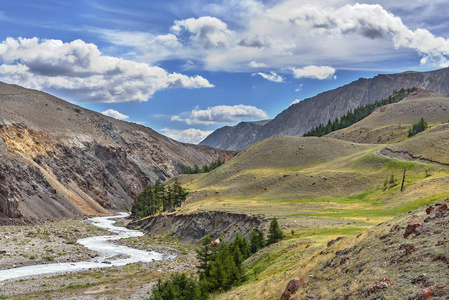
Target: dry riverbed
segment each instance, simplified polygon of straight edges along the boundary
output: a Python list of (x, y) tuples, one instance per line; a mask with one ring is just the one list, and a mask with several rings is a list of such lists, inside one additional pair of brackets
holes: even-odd
[[(166, 258), (176, 256), (172, 259), (166, 259), (149, 263), (139, 263), (118, 267), (113, 267), (102, 269), (94, 269), (80, 272), (54, 275), (32, 276), (0, 282), (0, 298), (5, 299), (130, 299), (143, 299), (149, 297), (152, 287), (159, 278), (166, 278), (175, 272), (194, 272), (197, 261), (192, 247), (184, 246), (175, 240), (154, 238), (146, 235), (142, 237), (122, 239), (118, 243), (136, 248), (163, 253)], [(58, 262), (72, 262), (93, 259), (97, 254), (76, 243), (77, 239), (92, 236), (109, 234), (105, 230), (97, 228), (85, 219), (62, 220), (30, 226), (0, 226), (0, 250), (4, 253), (0, 258), (0, 269), (6, 269), (37, 264), (46, 264)], [(126, 225), (122, 218), (119, 225)]]

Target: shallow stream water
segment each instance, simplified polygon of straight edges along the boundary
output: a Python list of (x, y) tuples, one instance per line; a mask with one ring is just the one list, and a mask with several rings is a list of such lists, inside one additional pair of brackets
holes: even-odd
[[(76, 242), (91, 250), (98, 252), (99, 256), (89, 261), (66, 263), (60, 263), (36, 265), (4, 270), (0, 270), (0, 281), (28, 276), (35, 275), (39, 275), (52, 273), (73, 272), (98, 268), (105, 268), (115, 266), (122, 266), (130, 263), (141, 262), (150, 262), (154, 260), (163, 260), (163, 255), (157, 252), (140, 250), (115, 244), (114, 241), (124, 238), (143, 236), (142, 232), (114, 225), (117, 218), (124, 218), (128, 216), (128, 213), (120, 213), (120, 215), (104, 217), (95, 217), (88, 220), (96, 226), (117, 234), (111, 235), (97, 236), (80, 239)], [(120, 258), (113, 258), (118, 256)]]

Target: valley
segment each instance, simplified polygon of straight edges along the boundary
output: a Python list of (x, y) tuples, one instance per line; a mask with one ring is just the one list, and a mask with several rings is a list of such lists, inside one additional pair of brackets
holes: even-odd
[[(174, 273), (195, 274), (198, 263), (195, 252), (202, 237), (208, 234), (214, 239), (221, 237), (229, 243), (238, 233), (247, 238), (255, 227), (267, 232), (270, 219), (276, 217), (285, 236), (283, 240), (260, 250), (244, 262), (245, 281), (228, 291), (211, 293), (214, 299), (278, 299), (283, 293), (288, 282), (295, 278), (302, 278), (306, 283), (287, 299), (324, 299), (391, 298), (398, 295), (406, 299), (430, 289), (433, 296), (447, 295), (447, 237), (449, 166), (446, 143), (449, 97), (418, 89), (400, 102), (380, 107), (360, 122), (322, 137), (300, 137), (279, 135), (264, 140), (235, 155), (230, 152), (220, 152), (228, 157), (227, 162), (208, 173), (178, 175), (166, 179), (165, 184), (169, 185), (177, 181), (189, 192), (184, 205), (153, 216), (121, 224), (145, 232), (145, 236), (122, 239), (118, 243), (144, 250), (160, 252), (173, 258), (160, 261), (141, 262), (64, 274), (32, 276), (0, 282), (0, 296), (13, 299), (33, 298), (86, 299), (116, 297), (134, 299), (148, 298), (158, 279), (167, 279)], [(2, 257), (0, 265), (3, 269), (45, 263), (89, 261), (96, 258), (98, 253), (85, 249), (75, 242), (80, 237), (105, 234), (101, 230), (94, 228), (81, 217), (73, 219), (39, 221), (36, 225), (3, 226), (0, 244), (8, 254)], [(19, 133), (12, 133), (10, 127), (3, 127), (3, 140), (10, 150), (5, 151), (29, 161), (45, 174), (50, 165), (42, 163), (54, 150), (44, 142), (53, 139), (49, 137), (36, 144), (35, 132), (25, 129)], [(407, 130), (422, 117), (429, 123), (424, 131), (410, 137)], [(404, 238), (404, 230), (415, 221), (422, 229)], [(376, 281), (388, 279), (386, 286), (376, 287)], [(104, 207), (94, 214), (112, 211), (114, 207)], [(80, 191), (70, 184), (62, 184), (58, 191), (67, 185), (72, 191)], [(44, 175), (44, 179), (52, 178), (64, 182), (61, 178)], [(26, 137), (32, 142), (17, 144)], [(206, 149), (210, 153), (221, 153), (216, 150)], [(19, 222), (17, 218), (10, 218), (11, 222)], [(54, 180), (49, 186), (58, 186)]]
[(116, 1), (6, 0), (0, 8), (0, 300), (63, 300), (425, 300), (449, 300), (449, 6), (447, 0), (417, 1), (188, 0)]

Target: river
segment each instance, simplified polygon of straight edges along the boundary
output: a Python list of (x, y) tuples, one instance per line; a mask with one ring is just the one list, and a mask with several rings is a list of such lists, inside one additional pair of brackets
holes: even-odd
[[(130, 215), (127, 213), (121, 213), (115, 216), (89, 218), (89, 221), (96, 226), (107, 230), (117, 235), (111, 235), (97, 236), (80, 239), (76, 242), (91, 250), (98, 252), (100, 255), (89, 261), (66, 263), (60, 263), (36, 265), (4, 270), (0, 270), (0, 281), (28, 276), (35, 275), (40, 275), (53, 273), (74, 272), (91, 269), (105, 268), (115, 266), (122, 266), (130, 263), (143, 262), (150, 262), (154, 260), (163, 260), (163, 255), (157, 252), (140, 250), (115, 244), (114, 241), (124, 238), (143, 236), (142, 232), (114, 225), (117, 218), (124, 218)], [(119, 259), (112, 257), (120, 255)]]

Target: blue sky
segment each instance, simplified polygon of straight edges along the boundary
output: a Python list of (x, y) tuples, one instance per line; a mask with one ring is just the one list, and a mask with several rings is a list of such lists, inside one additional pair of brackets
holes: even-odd
[(129, 121), (140, 123), (178, 140), (196, 143), (218, 127), (234, 125), (243, 120), (256, 120), (274, 117), (294, 101), (299, 101), (363, 77), (372, 77), (380, 73), (395, 73), (409, 70), (426, 71), (449, 66), (449, 7), (446, 0), (418, 1), (372, 1), (328, 0), (316, 1), (288, 0), (158, 1), (129, 1), (107, 0), (102, 1), (22, 0), (18, 1), (2, 1), (0, 8), (0, 80), (45, 91), (90, 109)]

